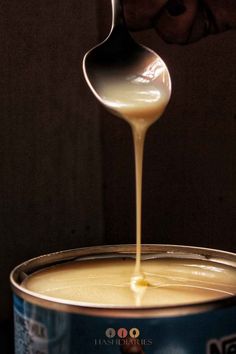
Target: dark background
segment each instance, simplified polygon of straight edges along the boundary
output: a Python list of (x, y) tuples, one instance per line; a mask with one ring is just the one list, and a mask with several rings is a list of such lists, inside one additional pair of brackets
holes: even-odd
[[(3, 353), (12, 353), (11, 342), (11, 297), (8, 277), (11, 269), (24, 260), (47, 252), (88, 245), (135, 242), (134, 181), (133, 151), (130, 131), (127, 123), (113, 117), (99, 106), (85, 84), (82, 74), (81, 64), (84, 53), (107, 34), (110, 22), (110, 9), (108, 0), (94, 1), (63, 0), (43, 2), (32, 0), (2, 2), (0, 8), (0, 240), (0, 330)], [(173, 84), (173, 93), (171, 101), (163, 117), (152, 127), (147, 136), (145, 151), (143, 203), (143, 242), (186, 244), (236, 251), (236, 207), (236, 157), (236, 32), (229, 32), (204, 39), (197, 43), (186, 46), (167, 45), (160, 40), (154, 31), (147, 31), (135, 35), (141, 42), (157, 51), (167, 63), (171, 73)]]

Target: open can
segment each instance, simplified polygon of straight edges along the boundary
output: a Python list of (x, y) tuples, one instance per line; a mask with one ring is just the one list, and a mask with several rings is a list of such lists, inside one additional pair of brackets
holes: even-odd
[[(154, 307), (119, 307), (101, 306), (50, 298), (36, 293), (24, 288), (22, 282), (36, 271), (67, 262), (75, 262), (82, 259), (89, 259), (121, 257), (135, 257), (135, 245), (116, 245), (114, 246), (106, 246), (81, 248), (44, 255), (27, 261), (16, 267), (12, 272), (10, 278), (14, 296), (15, 354), (113, 354), (129, 353), (150, 354), (236, 354), (236, 296), (232, 296), (222, 299), (211, 301), (185, 305)], [(227, 265), (236, 269), (236, 254), (210, 249), (184, 246), (162, 245), (142, 245), (142, 255), (151, 257), (206, 260), (212, 264)]]

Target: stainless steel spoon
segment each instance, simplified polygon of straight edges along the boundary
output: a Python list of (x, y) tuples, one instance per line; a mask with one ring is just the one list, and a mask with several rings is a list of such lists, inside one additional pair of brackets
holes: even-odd
[(168, 102), (171, 94), (171, 82), (169, 72), (163, 60), (153, 51), (135, 42), (129, 33), (125, 24), (121, 0), (112, 0), (112, 25), (110, 33), (106, 39), (100, 44), (89, 51), (85, 56), (83, 62), (83, 69), (85, 78), (90, 88), (96, 97), (107, 109), (111, 110), (113, 114), (117, 115), (128, 121), (132, 129), (134, 141), (136, 174), (136, 264), (134, 274), (131, 281), (131, 288), (134, 293), (138, 305), (148, 284), (149, 285), (141, 271), (140, 265), (141, 257), (141, 205), (142, 183), (142, 171), (143, 151), (145, 136), (148, 127), (160, 117)]
[[(159, 55), (152, 50), (144, 46), (137, 43), (131, 36), (126, 26), (123, 13), (122, 0), (111, 0), (112, 8), (112, 24), (110, 32), (108, 36), (104, 41), (87, 52), (83, 60), (83, 70), (85, 78), (91, 90), (96, 97), (107, 109), (112, 110), (114, 114), (121, 115), (116, 106), (122, 106), (122, 98), (114, 105), (114, 94), (109, 98), (109, 89), (104, 94), (104, 87), (111, 83), (122, 82), (138, 85), (139, 92), (144, 92), (147, 88), (147, 83), (151, 83), (152, 87), (158, 90), (161, 84), (167, 94), (166, 104), (168, 103), (171, 93), (171, 82), (168, 68)], [(145, 95), (137, 100), (142, 100)]]

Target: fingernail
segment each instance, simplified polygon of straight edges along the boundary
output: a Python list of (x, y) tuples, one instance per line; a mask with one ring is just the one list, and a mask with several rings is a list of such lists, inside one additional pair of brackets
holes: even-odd
[(186, 11), (186, 7), (185, 6), (181, 0), (169, 0), (166, 5), (166, 8), (168, 12), (171, 16), (177, 16), (181, 15)]

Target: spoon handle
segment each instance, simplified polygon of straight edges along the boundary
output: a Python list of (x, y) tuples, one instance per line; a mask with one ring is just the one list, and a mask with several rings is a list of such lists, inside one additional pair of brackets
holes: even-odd
[(116, 27), (125, 26), (124, 13), (123, 11), (122, 0), (111, 0), (112, 10), (112, 29), (114, 29)]

